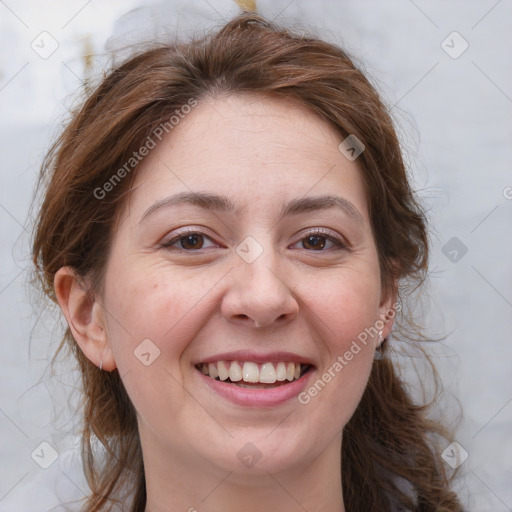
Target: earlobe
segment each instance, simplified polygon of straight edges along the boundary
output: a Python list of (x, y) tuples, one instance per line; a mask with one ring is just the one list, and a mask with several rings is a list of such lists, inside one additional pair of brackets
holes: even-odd
[(387, 304), (380, 316), (384, 324), (381, 330), (382, 334), (382, 339), (387, 339), (391, 332), (393, 328), (394, 322), (397, 312), (395, 307), (396, 305), (396, 301), (392, 301)]
[(103, 370), (111, 371), (116, 367), (108, 338), (105, 314), (102, 306), (89, 291), (86, 284), (71, 267), (62, 267), (56, 274), (54, 280), (54, 288), (59, 305), (65, 317), (72, 334), (84, 354), (97, 366), (101, 365)]
[(396, 316), (399, 311), (398, 304), (398, 283), (395, 281), (392, 291), (391, 289), (380, 305), (380, 310), (379, 317), (382, 322), (382, 328), (378, 330), (382, 332), (382, 338), (385, 339), (389, 336), (392, 330)]

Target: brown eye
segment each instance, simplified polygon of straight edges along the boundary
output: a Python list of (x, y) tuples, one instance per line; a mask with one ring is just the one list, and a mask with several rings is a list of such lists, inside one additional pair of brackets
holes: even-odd
[(191, 234), (180, 238), (179, 240), (182, 248), (185, 249), (201, 249), (203, 245), (203, 239), (202, 235), (196, 234)]
[(209, 247), (215, 247), (216, 245), (211, 242), (211, 246), (205, 246), (206, 240), (210, 240), (210, 238), (202, 233), (198, 232), (190, 232), (177, 235), (168, 240), (161, 243), (161, 247), (172, 249), (182, 250), (191, 252)]
[(303, 239), (303, 244), (304, 248), (311, 249), (320, 250), (324, 248), (326, 244), (326, 238), (325, 236), (313, 235), (314, 236), (310, 236)]
[(348, 248), (339, 238), (321, 231), (316, 230), (309, 233), (304, 237), (300, 239), (298, 243), (300, 243), (302, 247), (301, 248), (311, 251), (322, 252), (326, 252), (332, 250), (340, 250)]

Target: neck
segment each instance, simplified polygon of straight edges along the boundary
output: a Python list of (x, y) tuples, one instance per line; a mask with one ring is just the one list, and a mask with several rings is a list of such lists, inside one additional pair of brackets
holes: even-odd
[(154, 450), (145, 445), (144, 459), (147, 495), (146, 512), (168, 512), (168, 510), (179, 510), (190, 512), (216, 511), (229, 512), (259, 512), (263, 510), (278, 510), (282, 512), (296, 512), (301, 509), (310, 512), (345, 512), (342, 495), (340, 453), (341, 455), (341, 440), (338, 436), (318, 457), (303, 461), (292, 468), (274, 473), (267, 471), (257, 470), (257, 466), (243, 474), (216, 467), (201, 460), (173, 455), (164, 456), (163, 450)]

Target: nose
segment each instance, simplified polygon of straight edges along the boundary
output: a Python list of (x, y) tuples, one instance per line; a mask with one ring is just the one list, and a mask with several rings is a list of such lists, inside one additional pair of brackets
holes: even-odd
[(272, 326), (283, 325), (295, 318), (298, 312), (298, 303), (290, 286), (290, 276), (286, 274), (282, 266), (277, 265), (274, 256), (263, 257), (272, 250), (268, 249), (255, 261), (250, 263), (240, 260), (228, 275), (228, 288), (222, 300), (221, 311), (223, 316), (228, 322), (260, 328)]

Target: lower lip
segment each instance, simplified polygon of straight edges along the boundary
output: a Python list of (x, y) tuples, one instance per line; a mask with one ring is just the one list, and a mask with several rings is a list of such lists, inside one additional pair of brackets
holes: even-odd
[(218, 381), (198, 371), (198, 374), (208, 386), (220, 395), (238, 405), (262, 407), (269, 407), (278, 405), (298, 396), (304, 389), (312, 373), (311, 369), (300, 378), (289, 383), (277, 387), (265, 389), (259, 388), (243, 388), (236, 385)]

